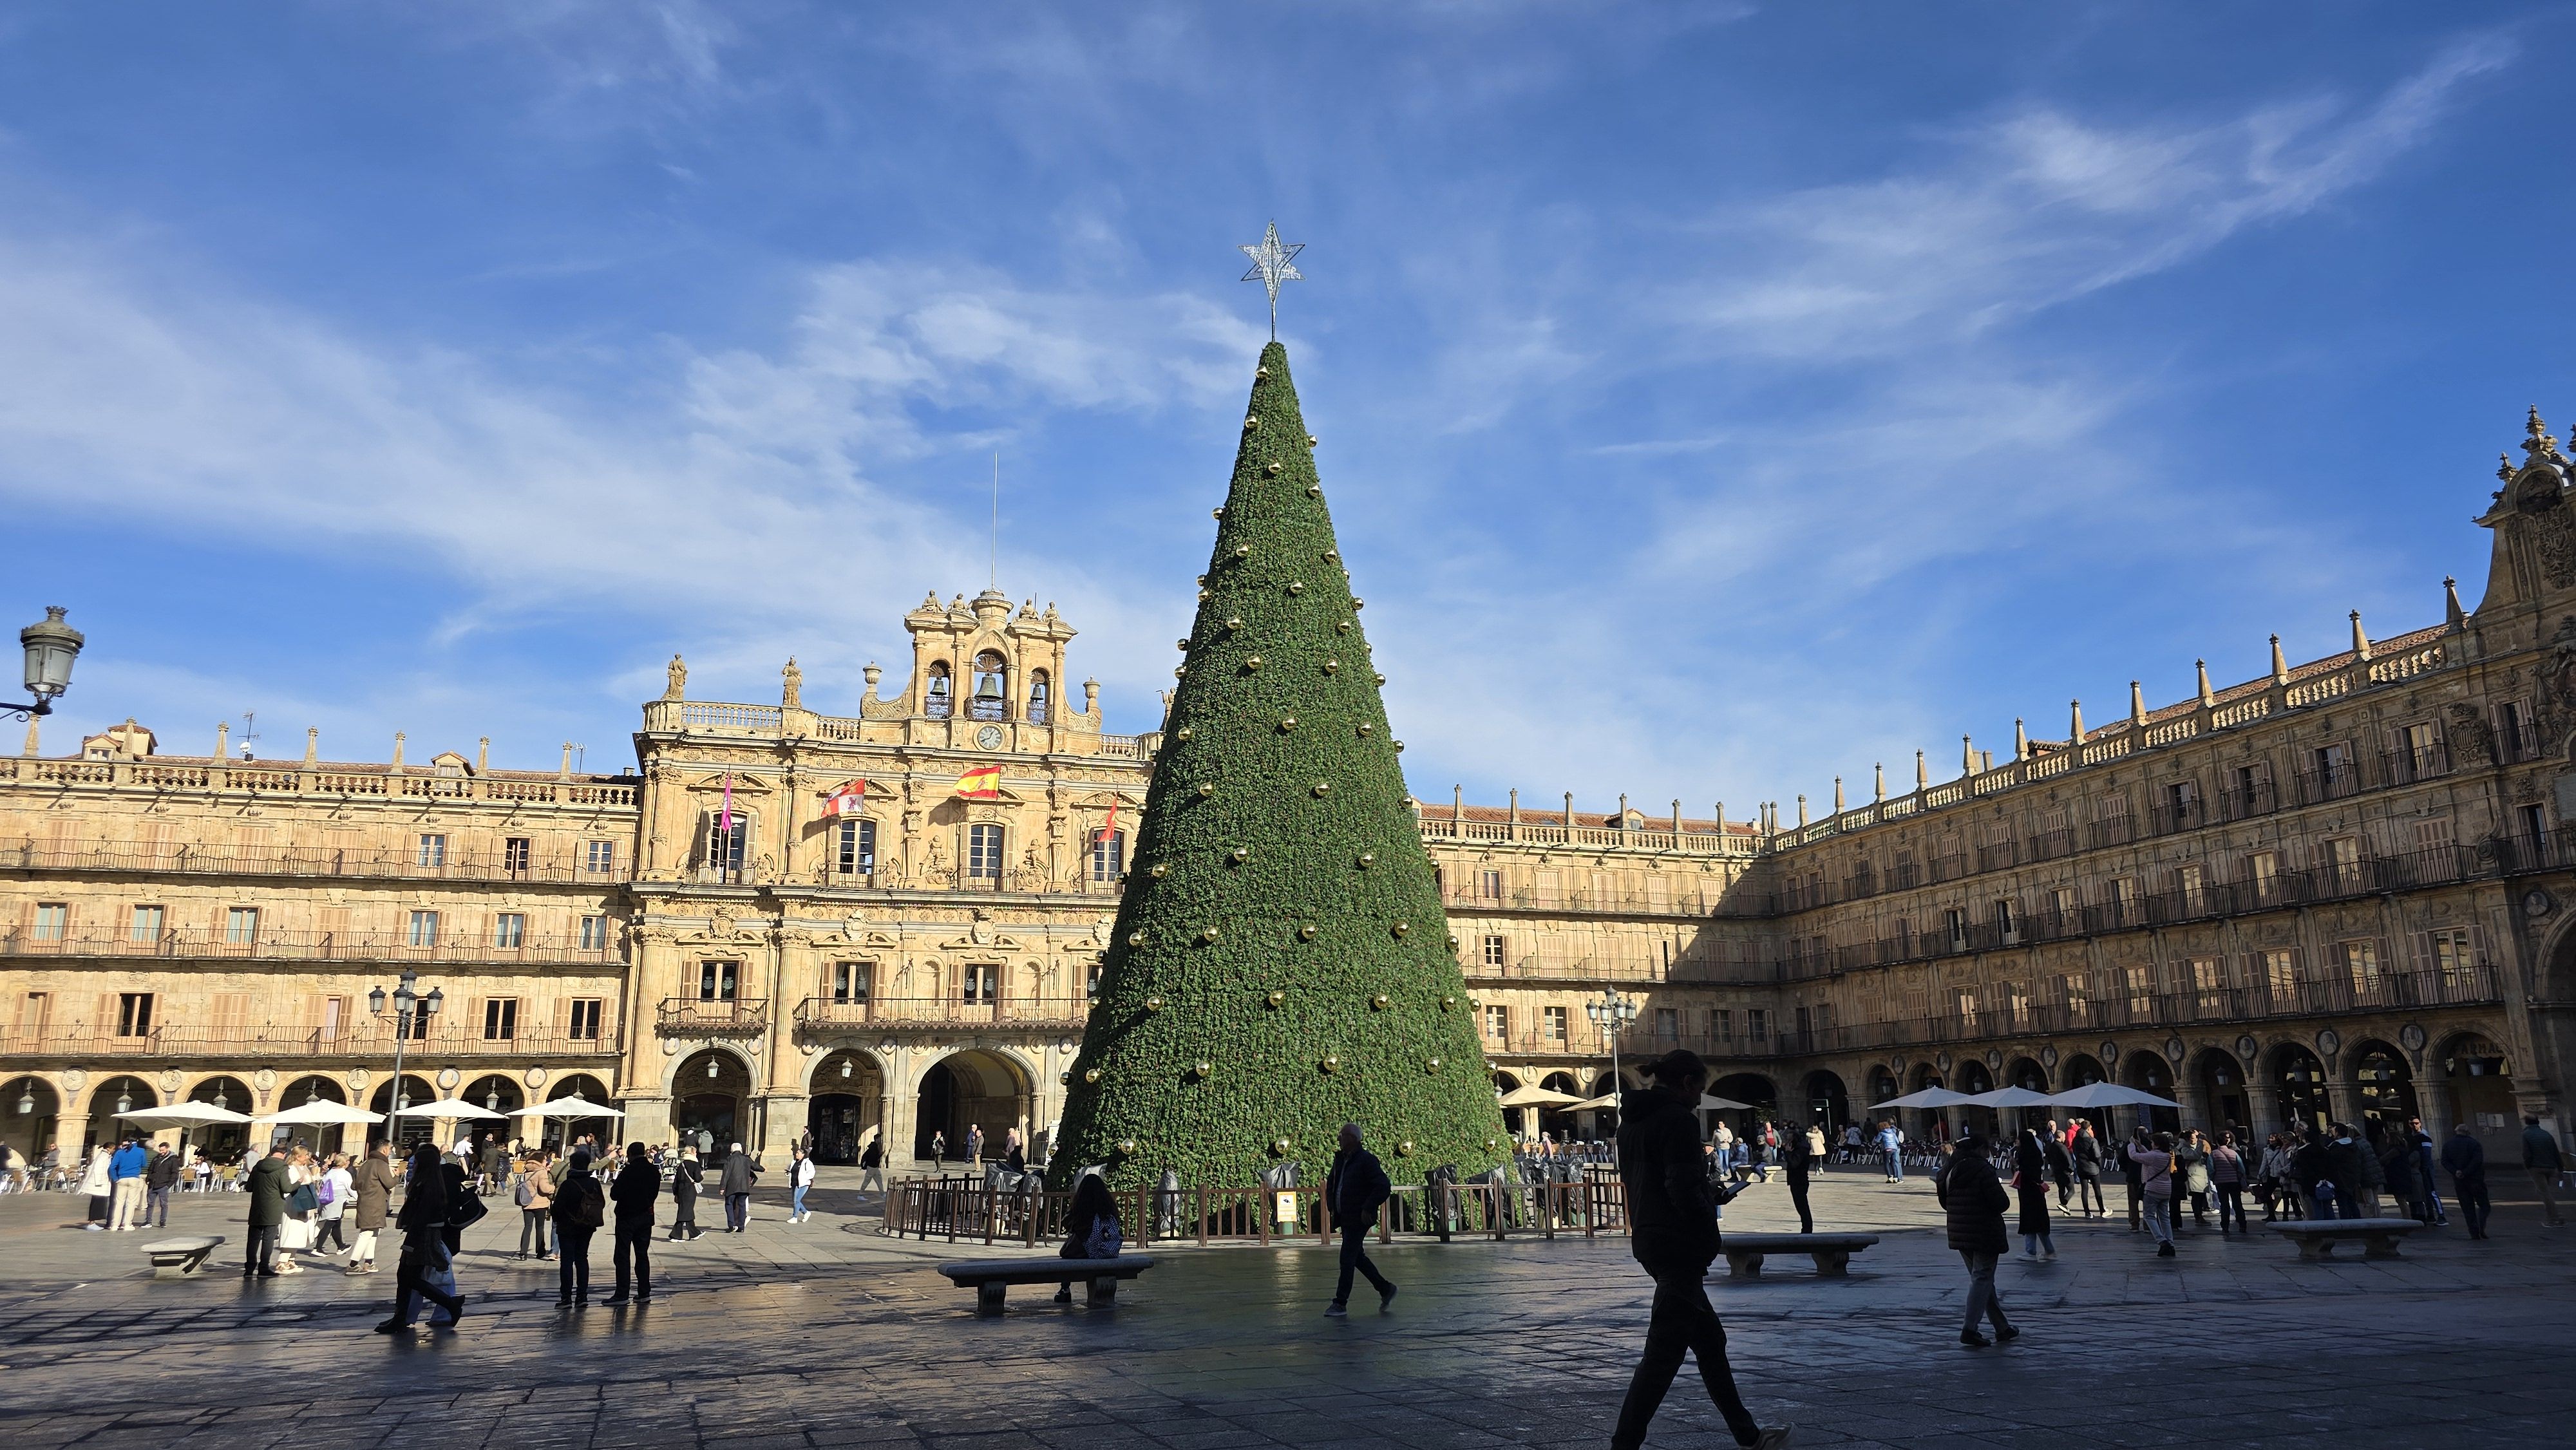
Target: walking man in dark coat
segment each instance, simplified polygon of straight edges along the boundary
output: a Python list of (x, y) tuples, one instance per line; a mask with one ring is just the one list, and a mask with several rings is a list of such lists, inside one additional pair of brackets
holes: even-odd
[(1340, 1129), (1338, 1150), (1325, 1185), (1325, 1200), (1343, 1234), (1337, 1290), (1325, 1313), (1327, 1317), (1344, 1317), (1355, 1271), (1364, 1275), (1380, 1294), (1382, 1310), (1390, 1306), (1398, 1287), (1384, 1277), (1365, 1252), (1366, 1233), (1376, 1222), (1379, 1208), (1391, 1194), (1391, 1184), (1378, 1159), (1363, 1147), (1360, 1125), (1350, 1121)]
[(2486, 1239), (2491, 1206), (2486, 1178), (2486, 1165), (2483, 1147), (2467, 1122), (2458, 1123), (2441, 1156), (2443, 1165), (2452, 1175), (2458, 1199), (2471, 1239)]
[(246, 1222), (247, 1233), (244, 1277), (277, 1277), (279, 1272), (271, 1262), (279, 1241), (289, 1189), (288, 1147), (280, 1142), (252, 1168), (248, 1176), (249, 1205)]
[(1809, 1196), (1810, 1173), (1817, 1163), (1810, 1151), (1808, 1132), (1803, 1129), (1794, 1129), (1785, 1136), (1780, 1148), (1786, 1170), (1787, 1184), (1792, 1203), (1800, 1219), (1800, 1233), (1813, 1234), (1814, 1228)]
[(649, 1245), (654, 1229), (655, 1201), (660, 1189), (660, 1171), (650, 1162), (644, 1143), (630, 1143), (625, 1161), (608, 1190), (614, 1205), (614, 1232), (613, 1261), (616, 1288), (605, 1304), (613, 1308), (629, 1302), (629, 1258), (631, 1254), (636, 1304), (649, 1304), (651, 1293)]
[(1977, 1348), (1991, 1343), (1979, 1331), (1980, 1318), (1990, 1318), (1998, 1340), (2009, 1342), (2020, 1334), (2007, 1320), (1993, 1282), (1998, 1259), (2010, 1249), (2002, 1215), (2011, 1202), (1990, 1160), (1985, 1139), (1973, 1133), (1958, 1139), (1948, 1164), (1935, 1180), (1936, 1194), (1946, 1212), (1948, 1245), (1961, 1254), (1972, 1279), (1960, 1343)]
[(739, 1142), (735, 1142), (723, 1167), (721, 1186), (725, 1201), (728, 1233), (746, 1232), (750, 1194), (758, 1175), (758, 1170)]
[(1772, 1450), (1790, 1443), (1791, 1427), (1760, 1428), (1741, 1400), (1726, 1355), (1726, 1335), (1704, 1289), (1705, 1272), (1720, 1250), (1715, 1200), (1704, 1165), (1696, 1110), (1708, 1073), (1696, 1054), (1679, 1048), (1645, 1067), (1652, 1086), (1622, 1096), (1618, 1137), (1620, 1168), (1630, 1215), (1632, 1252), (1656, 1283), (1644, 1352), (1630, 1384), (1611, 1441), (1613, 1450), (1637, 1450), (1686, 1353), (1696, 1357), (1707, 1390), (1739, 1445)]

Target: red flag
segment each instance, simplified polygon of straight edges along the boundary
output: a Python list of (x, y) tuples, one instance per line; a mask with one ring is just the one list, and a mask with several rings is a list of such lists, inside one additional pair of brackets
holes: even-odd
[(1114, 796), (1105, 825), (1093, 832), (1092, 840), (1094, 845), (1099, 845), (1114, 835), (1118, 806), (1118, 801)]
[(862, 780), (851, 780), (822, 793), (826, 799), (821, 815), (827, 820), (848, 812), (855, 812), (863, 807), (867, 784)]

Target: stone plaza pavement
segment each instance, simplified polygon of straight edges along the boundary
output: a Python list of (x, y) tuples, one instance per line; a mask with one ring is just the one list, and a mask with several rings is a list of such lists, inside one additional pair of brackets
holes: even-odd
[[(1400, 1244), (1373, 1252), (1404, 1293), (1382, 1316), (1363, 1286), (1350, 1320), (1323, 1320), (1334, 1257), (1319, 1249), (1177, 1249), (1105, 1311), (1051, 1306), (1043, 1289), (1015, 1291), (1009, 1316), (985, 1321), (928, 1264), (984, 1249), (893, 1243), (827, 1175), (813, 1220), (793, 1227), (764, 1192), (751, 1233), (659, 1246), (656, 1302), (649, 1309), (557, 1311), (551, 1266), (513, 1263), (517, 1213), (503, 1202), (470, 1236), (459, 1274), (474, 1307), (458, 1332), (375, 1336), (393, 1278), (314, 1273), (243, 1287), (235, 1254), (206, 1279), (156, 1282), (136, 1274), (143, 1236), (60, 1228), (80, 1207), (68, 1195), (0, 1198), (0, 1445), (437, 1447), (917, 1445), (952, 1450), (1263, 1445), (1454, 1447), (1603, 1444), (1641, 1338), (1648, 1287), (1618, 1239)], [(1886, 1234), (1846, 1280), (1817, 1280), (1802, 1260), (1774, 1259), (1761, 1280), (1712, 1282), (1747, 1397), (1763, 1421), (1794, 1420), (1807, 1446), (2413, 1446), (2576, 1442), (2576, 1387), (2563, 1369), (2576, 1338), (2576, 1230), (2546, 1231), (2532, 1205), (2500, 1207), (2493, 1241), (2472, 1244), (2456, 1229), (2419, 1236), (2399, 1262), (2300, 1264), (2286, 1242), (2188, 1234), (2179, 1259), (2161, 1260), (2120, 1221), (2061, 1220), (2055, 1263), (2007, 1263), (1998, 1279), (2024, 1340), (1979, 1351), (1956, 1344), (1964, 1277), (1943, 1244), (1928, 1185), (1842, 1171), (1817, 1183), (1818, 1225)], [(1686, 1367), (1649, 1444), (1716, 1448), (1731, 1443)], [(1727, 1215), (1735, 1229), (1794, 1227), (1782, 1189), (1758, 1186)], [(240, 1197), (218, 1196), (173, 1218), (239, 1240)], [(594, 1254), (596, 1293), (607, 1292), (606, 1237)]]

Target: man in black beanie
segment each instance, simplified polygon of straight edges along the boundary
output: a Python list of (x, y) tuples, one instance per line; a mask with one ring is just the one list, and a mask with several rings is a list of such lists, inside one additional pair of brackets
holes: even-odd
[(1644, 1067), (1650, 1086), (1622, 1094), (1618, 1138), (1621, 1174), (1629, 1210), (1632, 1252), (1656, 1283), (1645, 1349), (1626, 1396), (1611, 1443), (1614, 1450), (1637, 1450), (1686, 1353), (1695, 1355), (1708, 1391), (1739, 1445), (1772, 1450), (1790, 1443), (1790, 1427), (1759, 1428), (1740, 1398), (1726, 1355), (1724, 1330), (1703, 1288), (1706, 1271), (1721, 1249), (1713, 1194), (1704, 1166), (1697, 1110), (1708, 1072), (1696, 1054), (1678, 1049)]

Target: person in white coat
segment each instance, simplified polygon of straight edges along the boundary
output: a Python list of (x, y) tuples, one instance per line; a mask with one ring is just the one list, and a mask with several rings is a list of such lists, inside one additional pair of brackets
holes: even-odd
[(95, 1151), (81, 1177), (78, 1190), (88, 1200), (88, 1220), (84, 1227), (91, 1231), (105, 1231), (108, 1226), (108, 1204), (112, 1189), (110, 1178), (110, 1150), (101, 1145)]
[(800, 1148), (795, 1151), (789, 1177), (792, 1190), (792, 1202), (791, 1223), (801, 1223), (811, 1216), (805, 1205), (806, 1194), (815, 1179), (816, 1166), (811, 1154)]

